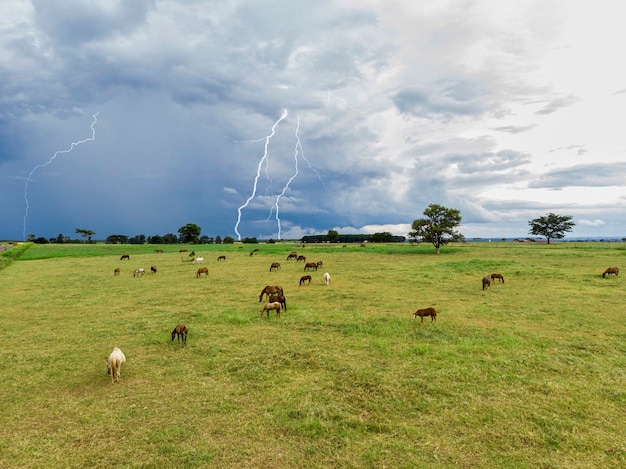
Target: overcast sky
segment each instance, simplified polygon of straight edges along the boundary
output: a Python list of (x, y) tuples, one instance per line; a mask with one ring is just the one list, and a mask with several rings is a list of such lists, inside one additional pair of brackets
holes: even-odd
[(527, 237), (528, 221), (551, 212), (572, 216), (576, 225), (570, 236), (626, 236), (626, 60), (626, 30), (619, 2), (604, 0), (428, 1), (416, 0), (218, 1), (196, 0), (2, 0), (0, 7), (0, 239), (22, 239), (29, 234), (50, 238), (60, 233), (77, 238), (76, 228), (94, 230), (98, 240), (112, 234), (137, 235), (176, 234), (185, 223), (196, 223), (207, 236), (295, 239), (307, 234), (392, 232), (403, 236), (431, 202), (460, 210), (465, 237)]

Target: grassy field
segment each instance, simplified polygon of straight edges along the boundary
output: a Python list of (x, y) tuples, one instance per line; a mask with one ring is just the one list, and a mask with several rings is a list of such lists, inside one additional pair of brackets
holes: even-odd
[[(0, 468), (102, 467), (372, 468), (617, 468), (626, 466), (626, 287), (622, 276), (602, 279), (601, 273), (611, 265), (626, 267), (626, 249), (619, 243), (518, 244), (501, 242), (448, 246), (437, 256), (432, 246), (384, 245), (353, 246), (209, 245), (188, 247), (204, 257), (210, 277), (195, 278), (197, 267), (175, 246), (163, 246), (164, 253), (154, 253), (154, 246), (86, 245), (34, 246), (0, 273), (0, 318), (3, 334), (0, 394)], [(259, 317), (259, 292), (267, 284), (284, 286), (288, 309), (279, 317)], [(285, 260), (292, 250), (325, 264), (308, 286), (298, 286), (304, 264)], [(116, 345), (127, 355), (120, 382), (112, 386), (104, 360)], [(170, 332), (181, 321), (190, 327), (187, 348), (170, 341)], [(436, 323), (410, 319), (414, 309), (435, 305), (439, 313)], [(496, 271), (503, 274), (506, 282), (482, 291), (481, 277)], [(133, 278), (132, 271), (142, 266), (147, 272), (144, 278)], [(333, 276), (329, 288), (321, 280), (325, 270)], [(281, 262), (281, 271), (269, 272), (271, 262)], [(156, 276), (149, 273), (151, 264), (159, 267)], [(131, 261), (120, 261), (121, 254), (130, 254)]]

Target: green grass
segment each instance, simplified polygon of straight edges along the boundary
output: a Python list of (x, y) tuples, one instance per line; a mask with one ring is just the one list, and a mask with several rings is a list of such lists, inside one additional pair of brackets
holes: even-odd
[[(453, 245), (436, 255), (432, 246), (387, 245), (349, 246), (317, 245), (304, 248), (287, 243), (271, 245), (210, 245), (186, 247), (205, 257), (210, 277), (194, 278), (197, 268), (177, 246), (155, 246), (166, 251), (156, 254), (153, 246), (86, 245), (34, 246), (0, 273), (0, 312), (4, 342), (0, 396), (0, 466), (25, 468), (74, 467), (397, 467), (617, 468), (626, 465), (626, 291), (622, 277), (600, 278), (605, 267), (624, 264), (626, 252), (618, 243), (561, 243), (549, 246), (506, 243)], [(266, 284), (283, 284), (289, 309), (279, 317), (259, 318), (259, 293)], [(304, 264), (284, 260), (292, 250), (325, 263), (310, 285), (297, 286)], [(119, 346), (127, 356), (120, 383), (112, 386), (104, 361), (114, 346)], [(186, 349), (170, 341), (169, 332), (181, 321), (191, 328)], [(437, 322), (411, 320), (412, 311), (435, 304), (439, 312)], [(481, 291), (481, 277), (496, 271), (503, 274), (506, 282)], [(132, 270), (157, 265), (160, 273), (135, 279)], [(331, 287), (323, 286), (322, 272), (331, 272)], [(280, 272), (268, 272), (271, 262), (282, 264)], [(226, 263), (215, 261), (219, 254), (227, 255)], [(130, 254), (131, 261), (120, 261), (121, 254)]]

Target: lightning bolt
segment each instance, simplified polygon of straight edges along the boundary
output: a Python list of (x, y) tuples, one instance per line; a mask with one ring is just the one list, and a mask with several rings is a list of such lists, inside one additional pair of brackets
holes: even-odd
[[(297, 125), (295, 134), (297, 142), (296, 143), (294, 153), (295, 167), (295, 171), (283, 188), (281, 193), (277, 195), (275, 203), (273, 209), (275, 208), (275, 217), (277, 221), (278, 231), (278, 239), (281, 240), (281, 222), (279, 214), (279, 202), (281, 197), (285, 194), (291, 183), (298, 175), (299, 172), (298, 167), (298, 153), (303, 154), (300, 140), (298, 132), (299, 132), (300, 124), (299, 115), (297, 121)], [(270, 214), (271, 217), (271, 211)]]
[(92, 136), (77, 142), (72, 142), (68, 149), (56, 151), (50, 159), (45, 163), (35, 166), (28, 175), (25, 181), (24, 187), (25, 211), (23, 222), (23, 239), (26, 240), (26, 226), (29, 209), (28, 186), (31, 181), (33, 175), (38, 169), (43, 168), (53, 163), (54, 160), (61, 154), (69, 153), (77, 146), (90, 141), (94, 141), (96, 135), (95, 126), (99, 112), (92, 115), (93, 121), (90, 127), (92, 131)]
[[(234, 228), (235, 233), (237, 234), (238, 240), (241, 240), (241, 236), (238, 230), (238, 227), (240, 223), (242, 210), (248, 206), (250, 202), (256, 195), (258, 179), (259, 179), (263, 165), (268, 159), (268, 149), (271, 138), (275, 135), (275, 130), (279, 123), (288, 116), (288, 111), (285, 109), (278, 120), (274, 124), (271, 129), (271, 133), (265, 137), (264, 154), (259, 163), (253, 185), (253, 189), (251, 194), (242, 206), (238, 207), (238, 214), (237, 221)], [(267, 173), (267, 165), (266, 167), (266, 175)]]

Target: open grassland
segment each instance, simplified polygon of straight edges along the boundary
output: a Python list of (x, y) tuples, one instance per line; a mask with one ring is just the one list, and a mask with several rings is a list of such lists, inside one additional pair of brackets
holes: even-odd
[[(0, 467), (39, 468), (64, 467), (226, 467), (281, 468), (306, 467), (480, 468), (617, 468), (626, 466), (626, 278), (626, 251), (622, 244), (583, 244), (526, 245), (510, 243), (479, 243), (445, 247), (438, 256), (431, 246), (386, 245), (301, 247), (286, 243), (271, 245), (216, 245), (187, 247), (204, 257), (210, 276), (197, 278), (187, 255), (178, 252), (180, 246), (163, 246), (165, 253), (154, 253), (155, 246), (34, 246), (0, 273), (0, 317), (3, 335), (0, 394)], [(276, 284), (284, 286), (288, 309), (279, 317), (259, 317), (261, 288)], [(285, 260), (292, 250), (325, 264), (309, 285), (298, 286), (304, 264)], [(115, 345), (127, 355), (119, 384), (112, 385), (104, 361)], [(187, 348), (170, 341), (170, 332), (181, 321), (190, 327)], [(434, 305), (439, 311), (437, 322), (410, 320), (413, 310)], [(506, 282), (481, 291), (481, 277), (496, 271), (503, 274)], [(613, 264), (624, 267), (622, 275), (603, 279), (600, 273)], [(133, 278), (132, 271), (140, 266), (147, 270), (144, 278)], [(326, 288), (321, 277), (328, 270), (332, 284)], [(271, 262), (281, 262), (281, 271), (269, 272)], [(156, 275), (149, 274), (151, 264), (159, 267)], [(120, 261), (121, 254), (130, 254), (130, 261)]]

